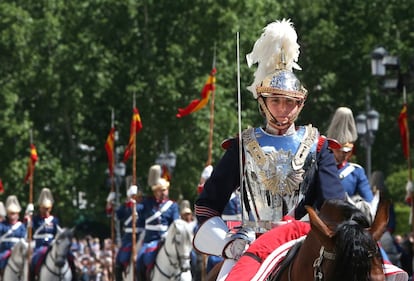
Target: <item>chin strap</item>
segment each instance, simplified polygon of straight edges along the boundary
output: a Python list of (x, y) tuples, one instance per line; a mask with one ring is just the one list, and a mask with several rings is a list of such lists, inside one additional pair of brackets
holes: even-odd
[(268, 121), (269, 125), (273, 127), (278, 130), (283, 130), (289, 128), (294, 121), (296, 120), (304, 105), (304, 100), (300, 101), (298, 107), (296, 114), (290, 117), (288, 122), (284, 124), (280, 124), (272, 114), (269, 110), (266, 104), (265, 104), (263, 96), (259, 95), (257, 99), (261, 110), (265, 116), (265, 117)]

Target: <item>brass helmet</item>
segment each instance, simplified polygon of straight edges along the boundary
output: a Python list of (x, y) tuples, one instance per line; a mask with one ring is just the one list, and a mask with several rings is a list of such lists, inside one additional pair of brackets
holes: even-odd
[(11, 195), (7, 197), (6, 202), (6, 208), (7, 212), (18, 213), (21, 211), (21, 207), (19, 202), (16, 196), (15, 195)]
[(157, 183), (151, 186), (152, 191), (160, 189), (163, 190), (168, 189), (170, 185), (169, 181), (165, 180), (167, 179), (161, 178), (156, 182)]
[(353, 150), (354, 144), (358, 138), (356, 126), (352, 110), (347, 107), (338, 107), (335, 112), (332, 119), (327, 132), (327, 137), (336, 140), (341, 146), (341, 150), (345, 152), (349, 152)]
[(53, 196), (50, 189), (48, 188), (43, 188), (41, 191), (41, 192), (38, 199), (38, 203), (40, 207), (50, 208), (53, 206), (54, 202)]
[[(247, 89), (252, 92), (254, 98), (258, 100), (260, 108), (268, 121), (272, 122), (275, 127), (279, 129), (294, 122), (298, 116), (302, 108), (307, 97), (307, 91), (293, 72), (293, 69), (301, 70), (301, 68), (297, 63), (299, 56), (299, 45), (297, 42), (297, 35), (292, 23), (290, 20), (283, 19), (283, 20), (270, 23), (265, 27), (261, 36), (255, 43), (252, 51), (246, 57), (249, 68), (255, 63), (259, 64), (254, 74), (255, 78), (253, 83)], [(278, 96), (297, 100), (299, 108), (294, 115), (289, 117), (289, 124), (279, 125), (266, 106), (263, 99), (269, 97), (275, 97)]]

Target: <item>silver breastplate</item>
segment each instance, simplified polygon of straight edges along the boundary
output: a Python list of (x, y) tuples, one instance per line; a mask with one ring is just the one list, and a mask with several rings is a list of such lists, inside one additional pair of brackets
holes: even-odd
[[(303, 176), (305, 172), (307, 159), (313, 155), (316, 150), (317, 133), (315, 128), (307, 127), (300, 127), (295, 134), (288, 136), (276, 136), (268, 134), (259, 128), (246, 130), (243, 134), (243, 139), (245, 158), (245, 179), (248, 197), (252, 212), (249, 214), (249, 218), (256, 223), (261, 222), (267, 225), (280, 221), (282, 217), (295, 208), (300, 199), (300, 185), (303, 180)], [(308, 147), (304, 150), (304, 145)]]

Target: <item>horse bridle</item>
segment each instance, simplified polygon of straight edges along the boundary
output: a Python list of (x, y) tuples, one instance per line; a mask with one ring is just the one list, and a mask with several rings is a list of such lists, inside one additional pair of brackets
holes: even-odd
[(323, 280), (322, 263), (324, 258), (334, 261), (336, 257), (336, 255), (334, 252), (330, 252), (325, 250), (324, 246), (321, 246), (320, 251), (319, 257), (315, 259), (314, 264), (313, 262), (314, 274), (314, 280), (317, 281), (321, 281)]
[[(315, 259), (313, 263), (314, 275), (314, 281), (322, 281), (324, 276), (323, 277), (322, 265), (324, 258), (328, 260), (334, 261), (336, 257), (336, 253), (325, 250), (324, 246), (321, 246), (319, 253), (319, 256)], [(293, 262), (291, 262), (289, 266), (288, 275), (288, 281), (291, 281), (291, 269)]]
[(184, 260), (189, 260), (191, 259), (190, 255), (182, 256), (179, 252), (177, 246), (180, 242), (178, 238), (177, 240), (177, 235), (175, 235), (173, 241), (172, 240), (174, 247), (175, 251), (175, 255), (178, 259), (179, 260), (175, 263), (172, 259), (174, 256), (169, 253), (168, 254), (167, 248), (164, 243), (164, 247), (162, 247), (166, 255), (171, 266), (175, 269), (180, 269), (180, 270), (177, 274), (169, 275), (162, 270), (159, 265), (155, 261), (155, 266), (164, 277), (169, 278), (173, 278), (171, 277), (177, 278), (179, 277), (181, 273), (186, 271), (189, 269), (186, 269), (180, 268), (181, 261)]
[[(47, 256), (45, 261), (45, 263), (44, 261), (45, 266), (50, 273), (58, 277), (65, 276), (65, 275), (70, 269), (70, 268), (68, 265), (67, 268), (64, 272), (61, 272), (59, 269), (59, 272), (55, 272), (52, 268), (50, 268), (47, 262)], [(53, 252), (50, 256), (50, 257), (52, 261), (54, 265), (56, 261), (56, 258), (57, 252)], [(55, 243), (59, 243), (57, 239), (55, 242)], [(62, 256), (64, 256), (63, 254)], [(56, 255), (53, 255), (54, 254)]]
[[(16, 261), (15, 260), (15, 256), (12, 255), (9, 259), (8, 264), (9, 267), (14, 274), (15, 274), (20, 280), (23, 275), (24, 277), (24, 271), (21, 272), (21, 274), (18, 268), (17, 268), (18, 266)], [(25, 262), (24, 260), (23, 263)], [(4, 276), (4, 271), (3, 274)], [(23, 267), (24, 269), (24, 266)]]

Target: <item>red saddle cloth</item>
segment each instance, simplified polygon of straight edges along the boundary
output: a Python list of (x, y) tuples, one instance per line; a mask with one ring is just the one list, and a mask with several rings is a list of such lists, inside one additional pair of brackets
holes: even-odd
[[(284, 220), (290, 222), (272, 229), (258, 237), (250, 246), (244, 254), (235, 265), (225, 280), (235, 281), (246, 280), (253, 280), (258, 276), (262, 276), (258, 280), (264, 279), (266, 277), (270, 274), (272, 269), (281, 261), (291, 247), (297, 242), (305, 238), (311, 227), (309, 223), (295, 220), (290, 217), (284, 217)], [(271, 259), (266, 259), (272, 254)], [(278, 248), (278, 252), (274, 250)]]

